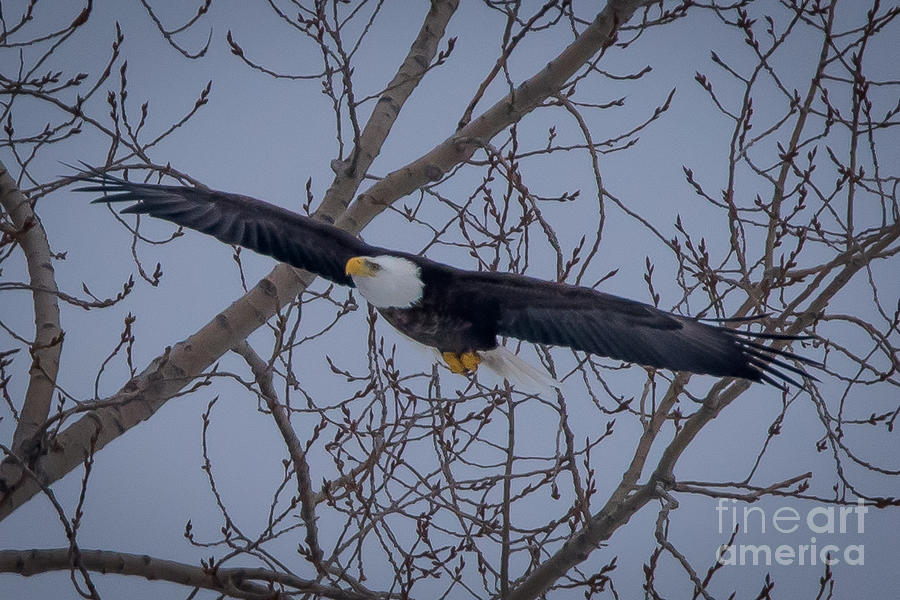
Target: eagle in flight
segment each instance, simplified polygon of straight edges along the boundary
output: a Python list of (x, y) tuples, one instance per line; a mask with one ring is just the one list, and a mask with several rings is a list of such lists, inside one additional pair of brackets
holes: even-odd
[(806, 337), (744, 331), (667, 312), (643, 303), (578, 286), (510, 273), (461, 270), (417, 255), (373, 246), (334, 226), (244, 195), (181, 186), (134, 183), (94, 169), (83, 171), (80, 180), (91, 184), (76, 190), (104, 194), (93, 202), (135, 202), (120, 212), (147, 214), (252, 250), (346, 286), (354, 287), (397, 331), (437, 351), (453, 373), (474, 373), (482, 363), (501, 376), (532, 389), (558, 385), (548, 374), (524, 362), (497, 341), (504, 336), (540, 344), (555, 345), (646, 366), (767, 382), (784, 390), (787, 383), (803, 387), (789, 372), (804, 378), (810, 377), (799, 365), (821, 366), (813, 360), (764, 344), (768, 340), (798, 340)]

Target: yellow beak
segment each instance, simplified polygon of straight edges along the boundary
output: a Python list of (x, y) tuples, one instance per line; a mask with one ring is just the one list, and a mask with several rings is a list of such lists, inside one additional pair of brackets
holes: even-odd
[(353, 257), (346, 262), (345, 271), (346, 275), (365, 276), (374, 276), (374, 270), (368, 261), (363, 257)]

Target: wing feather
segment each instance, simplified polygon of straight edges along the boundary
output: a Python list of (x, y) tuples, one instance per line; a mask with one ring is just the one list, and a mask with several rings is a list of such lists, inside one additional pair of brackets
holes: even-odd
[(783, 388), (785, 383), (801, 385), (783, 370), (807, 378), (802, 365), (821, 366), (816, 362), (793, 353), (765, 345), (763, 341), (783, 342), (807, 338), (782, 334), (738, 331), (724, 325), (748, 319), (723, 319), (716, 325), (662, 311), (649, 305), (586, 288), (535, 279), (515, 274), (462, 271), (416, 256), (374, 248), (338, 228), (246, 196), (196, 188), (135, 183), (92, 169), (84, 171), (81, 180), (91, 184), (77, 190), (104, 194), (94, 202), (135, 202), (121, 212), (145, 214), (206, 233), (226, 243), (239, 245), (346, 285), (354, 285), (344, 271), (347, 260), (354, 256), (394, 254), (416, 261), (433, 297), (461, 299), (441, 305), (472, 323), (491, 321), (494, 331), (488, 333), (544, 344), (564, 346), (594, 354), (655, 367), (764, 381)]
[(803, 369), (788, 362), (819, 366), (816, 362), (793, 353), (764, 345), (759, 341), (807, 339), (801, 336), (745, 332), (666, 312), (646, 304), (581, 287), (539, 280), (515, 274), (457, 271), (453, 279), (456, 289), (447, 292), (478, 298), (478, 304), (489, 307), (498, 316), (496, 334), (537, 343), (564, 346), (593, 354), (654, 367), (720, 376), (732, 376), (771, 383), (783, 389), (785, 382), (803, 387), (783, 370), (808, 378)]
[(84, 171), (82, 181), (92, 184), (76, 189), (80, 191), (103, 193), (95, 202), (136, 202), (122, 210), (123, 213), (145, 214), (208, 234), (226, 243), (239, 245), (311, 272), (341, 284), (353, 286), (352, 280), (343, 272), (347, 261), (354, 256), (374, 254), (375, 250), (350, 234), (332, 226), (247, 196), (189, 187), (135, 183), (95, 170)]

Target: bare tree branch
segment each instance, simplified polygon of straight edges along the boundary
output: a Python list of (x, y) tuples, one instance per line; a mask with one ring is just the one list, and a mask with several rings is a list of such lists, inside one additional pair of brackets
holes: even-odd
[[(83, 549), (79, 552), (81, 564), (89, 571), (141, 577), (150, 580), (168, 581), (192, 588), (208, 589), (231, 597), (249, 600), (272, 599), (286, 593), (303, 593), (336, 600), (370, 600), (397, 597), (393, 595), (369, 595), (325, 585), (283, 573), (275, 573), (267, 569), (238, 567), (230, 568), (198, 566), (141, 555), (103, 550)], [(56, 570), (66, 570), (70, 569), (71, 555), (69, 548), (0, 551), (0, 572), (13, 573), (29, 576)]]
[[(35, 335), (31, 348), (30, 380), (13, 439), (12, 450), (32, 461), (39, 449), (32, 438), (41, 425), (48, 417), (55, 387), (63, 341), (57, 297), (57, 287), (52, 263), (53, 257), (45, 231), (30, 202), (19, 190), (5, 166), (0, 161), (0, 204), (14, 229), (10, 233), (22, 248), (28, 267), (28, 271), (33, 291)], [(0, 480), (10, 481), (9, 477), (15, 477), (14, 472), (7, 470), (8, 464), (3, 464)]]

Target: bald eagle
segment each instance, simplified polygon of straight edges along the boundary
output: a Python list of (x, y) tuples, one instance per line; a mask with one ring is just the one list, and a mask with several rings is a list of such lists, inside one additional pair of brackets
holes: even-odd
[(189, 187), (135, 183), (95, 170), (81, 172), (80, 180), (91, 184), (76, 190), (104, 194), (93, 202), (135, 202), (120, 212), (151, 215), (213, 236), (226, 243), (239, 245), (318, 275), (339, 284), (354, 287), (392, 326), (413, 340), (437, 350), (452, 373), (474, 373), (482, 363), (514, 383), (519, 380), (531, 388), (558, 384), (544, 372), (531, 366), (498, 343), (501, 336), (540, 344), (555, 345), (652, 367), (761, 381), (783, 389), (787, 383), (803, 387), (785, 371), (807, 378), (805, 370), (786, 361), (818, 366), (817, 362), (764, 344), (764, 340), (798, 340), (800, 336), (742, 331), (659, 310), (653, 306), (587, 288), (510, 273), (466, 271), (416, 255), (373, 246), (336, 227), (247, 196)]

